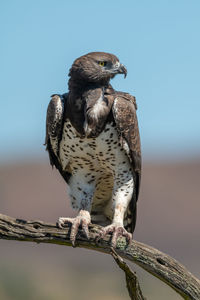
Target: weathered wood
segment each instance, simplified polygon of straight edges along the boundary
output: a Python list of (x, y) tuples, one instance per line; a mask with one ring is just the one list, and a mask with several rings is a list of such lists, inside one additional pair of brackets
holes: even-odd
[[(117, 247), (115, 250), (118, 255), (135, 263), (170, 286), (176, 291), (185, 299), (189, 299), (200, 300), (200, 281), (193, 275), (182, 265), (174, 259), (158, 250), (142, 243), (133, 240), (132, 244), (127, 249), (125, 238), (120, 238), (117, 243)], [(64, 229), (57, 228), (55, 224), (50, 224), (39, 221), (27, 221), (13, 218), (0, 214), (0, 239), (4, 239), (13, 240), (49, 243), (71, 246), (69, 237), (70, 229), (70, 224)], [(96, 241), (101, 227), (97, 225), (90, 225), (90, 238), (89, 242), (80, 229), (78, 234), (76, 246), (110, 254), (111, 249), (110, 242), (111, 235), (108, 234), (105, 238), (97, 242)]]
[(123, 257), (119, 256), (113, 248), (111, 248), (111, 254), (120, 268), (124, 271), (125, 275), (127, 288), (130, 296), (131, 300), (147, 300), (143, 295), (141, 290), (137, 276), (135, 272), (133, 272), (122, 258)]

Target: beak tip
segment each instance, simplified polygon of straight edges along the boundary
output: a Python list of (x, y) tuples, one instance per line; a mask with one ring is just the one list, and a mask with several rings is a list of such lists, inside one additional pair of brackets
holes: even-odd
[(127, 74), (127, 70), (125, 66), (122, 64), (120, 66), (120, 73), (123, 74), (124, 74), (124, 78), (126, 78)]

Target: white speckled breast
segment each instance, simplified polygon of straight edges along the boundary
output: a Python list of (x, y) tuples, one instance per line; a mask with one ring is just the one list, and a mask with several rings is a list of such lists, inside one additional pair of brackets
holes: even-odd
[(64, 170), (66, 170), (72, 174), (69, 184), (70, 190), (69, 194), (71, 199), (72, 207), (75, 209), (86, 209), (94, 211), (103, 212), (110, 220), (112, 217), (112, 206), (109, 200), (111, 200), (115, 184), (119, 187), (127, 183), (126, 192), (123, 196), (126, 197), (129, 193), (128, 188), (132, 175), (130, 163), (128, 158), (124, 150), (120, 145), (117, 131), (114, 125), (108, 123), (100, 135), (96, 138), (81, 138), (73, 127), (69, 121), (64, 124), (62, 140), (60, 144), (60, 160)]

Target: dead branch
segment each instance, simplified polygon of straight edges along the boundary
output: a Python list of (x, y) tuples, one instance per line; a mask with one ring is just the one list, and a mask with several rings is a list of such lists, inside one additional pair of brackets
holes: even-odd
[[(124, 238), (118, 239), (117, 247), (115, 250), (118, 255), (137, 264), (141, 267), (167, 284), (177, 292), (185, 299), (189, 299), (200, 300), (200, 281), (193, 275), (182, 265), (174, 259), (158, 250), (147, 245), (141, 243), (134, 240), (131, 245), (127, 248), (126, 242)], [(46, 223), (39, 221), (27, 221), (19, 219), (16, 219), (0, 214), (0, 239), (16, 240), (21, 241), (28, 241), (40, 243), (50, 243), (68, 246), (71, 246), (69, 237), (70, 229), (70, 224), (64, 229), (57, 228), (57, 225)], [(109, 234), (97, 243), (96, 241), (101, 227), (97, 225), (90, 225), (90, 238), (89, 242), (80, 229), (77, 238), (77, 247), (86, 248), (102, 252), (109, 254), (111, 250), (110, 241), (111, 236)]]
[(132, 299), (130, 300), (145, 300), (147, 299), (143, 296), (139, 283), (136, 273), (132, 271), (126, 263), (116, 252), (112, 247), (111, 249), (111, 254), (118, 265), (124, 272), (125, 273), (126, 283), (130, 298)]

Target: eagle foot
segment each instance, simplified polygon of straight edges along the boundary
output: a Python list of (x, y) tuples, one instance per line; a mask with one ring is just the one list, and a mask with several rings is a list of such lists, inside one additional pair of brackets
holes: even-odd
[(113, 223), (109, 225), (102, 229), (102, 232), (101, 232), (99, 237), (98, 240), (105, 237), (108, 233), (112, 233), (112, 237), (111, 242), (112, 247), (116, 248), (117, 242), (118, 237), (123, 236), (125, 237), (129, 245), (131, 243), (132, 239), (132, 234), (126, 231), (126, 229), (120, 224), (116, 223)]
[(73, 218), (60, 217), (58, 221), (58, 227), (61, 228), (62, 228), (66, 225), (64, 224), (70, 223), (72, 224), (70, 236), (70, 241), (72, 242), (72, 246), (75, 247), (75, 243), (77, 234), (78, 232), (79, 226), (81, 226), (88, 240), (89, 239), (90, 239), (89, 235), (89, 231), (88, 226), (91, 222), (91, 217), (89, 212), (84, 210), (81, 210), (78, 215), (77, 217)]

